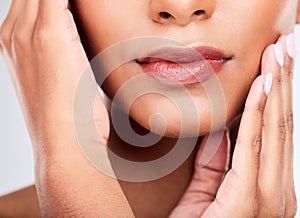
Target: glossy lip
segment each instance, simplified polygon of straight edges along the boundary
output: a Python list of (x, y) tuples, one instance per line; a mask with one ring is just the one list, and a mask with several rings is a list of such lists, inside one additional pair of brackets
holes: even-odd
[(182, 48), (178, 47), (165, 47), (151, 52), (145, 57), (134, 60), (140, 65), (144, 72), (149, 74), (155, 79), (161, 82), (171, 84), (191, 84), (204, 82), (208, 80), (212, 75), (219, 72), (223, 67), (225, 63), (232, 59), (232, 56), (227, 55), (222, 51), (213, 47), (203, 46), (196, 47), (186, 47)]

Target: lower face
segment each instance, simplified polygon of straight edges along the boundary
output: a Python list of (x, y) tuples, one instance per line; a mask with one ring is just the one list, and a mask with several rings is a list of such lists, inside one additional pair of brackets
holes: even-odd
[[(75, 0), (72, 9), (80, 31), (81, 38), (89, 58), (91, 59), (104, 50), (113, 45), (122, 41), (139, 37), (151, 36), (169, 38), (189, 47), (206, 48), (214, 48), (221, 51), (225, 59), (221, 58), (222, 63), (217, 65), (216, 73), (200, 82), (196, 82), (192, 79), (179, 81), (190, 94), (185, 96), (180, 93), (183, 89), (171, 84), (166, 84), (166, 80), (155, 77), (157, 92), (162, 93), (168, 92), (175, 97), (175, 101), (185, 98), (192, 98), (198, 112), (191, 120), (201, 124), (195, 135), (205, 135), (213, 129), (222, 128), (223, 122), (213, 123), (213, 118), (218, 116), (212, 106), (214, 87), (208, 93), (205, 87), (214, 78), (218, 78), (218, 85), (214, 88), (222, 90), (224, 100), (221, 107), (225, 114), (225, 123), (229, 122), (242, 110), (245, 99), (253, 81), (260, 73), (260, 63), (262, 54), (267, 45), (275, 42), (281, 34), (292, 32), (295, 19), (297, 0), (253, 0), (249, 1), (239, 0), (235, 1), (229, 0), (199, 1), (193, 0), (187, 1), (179, 0), (175, 3), (167, 0), (85, 0)], [(172, 137), (177, 137), (182, 134), (182, 122), (180, 114), (174, 103), (162, 95), (148, 93), (140, 97), (130, 105), (130, 117), (146, 129), (159, 132), (160, 121), (153, 122), (150, 129), (149, 121), (153, 114), (161, 114), (167, 122), (165, 136)], [(148, 74), (147, 69), (153, 70), (148, 62), (133, 59), (114, 70), (106, 79), (102, 87), (108, 97), (113, 98), (122, 85), (139, 75)], [(188, 10), (190, 6), (210, 13), (209, 16), (197, 16), (189, 22), (184, 19)], [(167, 80), (179, 79), (175, 74), (161, 72), (164, 78), (170, 76)], [(153, 77), (149, 77), (149, 81), (146, 79), (140, 82), (141, 88), (149, 82), (153, 81)], [(159, 17), (161, 12), (167, 12), (173, 16), (163, 18)], [(170, 62), (163, 61), (159, 63), (162, 67), (170, 66)], [(187, 137), (189, 132), (196, 132), (188, 129), (185, 133)], [(190, 128), (194, 128), (191, 123)], [(173, 64), (172, 69), (176, 68)], [(126, 94), (122, 96), (126, 98)]]

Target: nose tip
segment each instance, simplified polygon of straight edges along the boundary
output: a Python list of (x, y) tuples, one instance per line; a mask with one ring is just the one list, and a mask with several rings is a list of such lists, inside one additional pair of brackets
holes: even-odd
[(202, 20), (206, 19), (211, 16), (214, 10), (214, 0), (157, 0), (152, 0), (150, 4), (149, 13), (151, 19), (155, 22), (163, 24), (171, 23), (179, 25), (184, 26), (188, 24), (193, 21)]

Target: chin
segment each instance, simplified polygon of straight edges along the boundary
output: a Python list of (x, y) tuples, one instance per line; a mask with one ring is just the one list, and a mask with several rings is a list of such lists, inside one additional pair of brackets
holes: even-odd
[[(208, 134), (212, 131), (216, 131), (220, 129), (224, 129), (224, 122), (219, 122), (215, 120), (213, 125), (211, 110), (210, 111), (208, 106), (195, 111), (190, 108), (185, 109), (190, 111), (184, 111), (181, 114), (178, 109), (171, 104), (173, 103), (166, 101), (162, 101), (156, 100), (157, 104), (156, 105), (150, 104), (152, 106), (147, 107), (148, 104), (141, 100), (136, 102), (132, 106), (130, 112), (130, 116), (136, 123), (144, 128), (148, 131), (152, 132), (160, 136), (171, 138), (181, 138), (196, 137)], [(142, 111), (141, 108), (145, 108)]]

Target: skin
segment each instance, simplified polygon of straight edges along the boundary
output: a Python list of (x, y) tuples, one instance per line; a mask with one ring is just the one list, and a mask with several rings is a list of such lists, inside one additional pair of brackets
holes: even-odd
[[(254, 79), (259, 75), (261, 56), (267, 45), (275, 42), (281, 34), (293, 32), (296, 16), (297, 1), (279, 1), (275, 4), (272, 0), (264, 1), (257, 0), (249, 2), (238, 1), (233, 4), (231, 0), (225, 1), (199, 2), (193, 1), (164, 1), (160, 4), (155, 1), (143, 1), (138, 3), (134, 0), (128, 0), (125, 5), (118, 0), (106, 1), (77, 1), (72, 2), (73, 9), (85, 48), (90, 59), (100, 52), (114, 44), (127, 39), (145, 36), (157, 36), (170, 38), (188, 46), (203, 45), (211, 46), (221, 49), (227, 56), (231, 56), (232, 60), (217, 75), (224, 92), (227, 113), (225, 121), (229, 122), (240, 111)], [(161, 113), (168, 122), (165, 135), (171, 137), (178, 137), (180, 130), (180, 117), (175, 107), (163, 98), (156, 95), (147, 95), (140, 98), (131, 105), (131, 117), (146, 129), (150, 128), (148, 122), (152, 114)], [(135, 62), (131, 61), (114, 71), (109, 77), (103, 87), (107, 95), (111, 98), (122, 85), (131, 78), (143, 72)], [(198, 83), (187, 88), (195, 99), (199, 114), (199, 121), (201, 125), (198, 136), (210, 132), (212, 115), (208, 97)], [(165, 20), (160, 17), (159, 12), (168, 12), (173, 16)], [(188, 18), (197, 10), (204, 10), (205, 14)], [(104, 12), (99, 13), (99, 8), (105, 8)]]
[[(1, 51), (9, 67), (24, 113), (33, 144), (36, 170), (36, 185), (42, 216), (79, 216), (96, 217), (100, 215), (109, 216), (165, 217), (171, 214), (171, 217), (220, 217), (224, 216), (293, 217), (296, 211), (296, 201), (293, 180), (293, 162), (291, 81), (292, 58), (286, 54), (286, 33), (291, 32), (296, 16), (297, 1), (260, 1), (229, 3), (222, 1), (197, 3), (191, 0), (186, 2), (150, 1), (129, 2), (123, 6), (118, 0), (106, 1), (77, 1), (73, 6), (84, 46), (80, 41), (66, 1), (62, 0), (15, 0), (5, 21), (1, 27)], [(232, 61), (218, 76), (224, 90), (227, 109), (227, 121), (231, 120), (241, 109), (246, 96), (248, 95), (240, 126), (230, 171), (226, 175), (229, 159), (228, 155), (230, 144), (225, 134), (217, 153), (207, 166), (200, 168), (198, 163), (206, 137), (199, 138), (200, 145), (180, 168), (164, 178), (147, 183), (136, 184), (117, 181), (97, 171), (83, 156), (77, 144), (72, 125), (72, 102), (75, 88), (83, 70), (88, 63), (86, 55), (90, 58), (102, 50), (121, 40), (146, 35), (171, 37), (185, 44), (201, 43), (214, 45), (233, 55)], [(137, 129), (143, 131), (148, 128), (147, 120), (152, 112), (161, 112), (160, 108), (168, 109), (167, 105), (152, 96), (148, 96), (133, 104), (131, 114)], [(96, 102), (99, 113), (95, 114), (95, 121), (102, 137), (121, 154), (126, 156), (130, 148), (112, 133), (108, 139), (109, 119), (103, 119), (106, 110), (99, 97)], [(136, 66), (131, 62), (119, 68), (112, 74), (103, 87), (108, 96), (113, 96), (116, 91), (132, 75), (127, 72), (135, 72)], [(134, 157), (151, 158), (161, 152), (158, 148), (164, 143), (172, 148), (172, 139), (165, 137), (152, 150), (144, 151), (134, 150)], [(273, 44), (277, 39), (282, 43), (284, 55), (284, 68), (280, 67), (275, 57)], [(208, 108), (204, 107), (199, 116), (204, 127), (198, 135), (204, 135), (211, 126), (210, 121), (205, 119), (210, 113)], [(264, 91), (266, 76), (270, 71), (273, 75), (274, 81), (269, 96)], [(194, 7), (204, 9), (208, 15), (186, 20), (189, 14), (183, 14), (195, 11)], [(178, 125), (169, 125), (165, 136), (175, 137), (178, 132)], [(162, 21), (157, 15), (161, 11), (171, 9), (172, 18)], [(207, 105), (207, 101), (201, 92), (193, 97), (200, 99), (198, 104)], [(168, 117), (176, 123), (178, 119), (175, 112), (169, 112)], [(149, 105), (150, 111), (139, 111), (139, 104)], [(111, 7), (115, 10), (105, 10), (100, 14), (94, 9)], [(189, 88), (192, 93), (201, 90), (196, 86)], [(186, 32), (198, 38), (186, 39)], [(112, 19), (111, 11), (118, 11), (118, 15)], [(233, 40), (232, 35), (238, 34), (240, 40)], [(175, 10), (184, 6), (188, 10)], [(232, 81), (238, 81), (234, 87)], [(160, 203), (165, 201), (164, 208)], [(220, 34), (225, 32), (229, 35)]]

